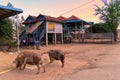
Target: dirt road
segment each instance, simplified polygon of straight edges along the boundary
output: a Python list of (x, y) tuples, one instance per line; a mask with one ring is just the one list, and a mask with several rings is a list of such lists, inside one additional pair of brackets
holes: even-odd
[[(65, 62), (65, 67), (63, 68), (61, 68), (61, 64), (60, 61), (55, 61), (51, 64), (47, 64), (46, 67), (46, 73), (42, 73), (42, 69), (41, 68), (41, 73), (38, 75), (35, 74), (36, 70), (37, 70), (36, 67), (31, 67), (21, 71), (16, 69), (6, 73), (0, 75), (0, 80), (41, 80), (39, 79), (44, 80), (99, 80), (98, 78), (100, 77), (100, 80), (114, 80), (118, 80), (113, 78), (115, 77), (113, 75), (112, 79), (109, 79), (109, 76), (112, 75), (112, 72), (110, 73), (105, 70), (110, 70), (106, 67), (104, 69), (104, 65), (105, 66), (109, 66), (108, 64), (105, 63), (110, 63), (113, 61), (114, 64), (114, 60), (118, 59), (118, 57), (115, 57), (117, 59), (111, 59), (113, 54), (116, 53), (117, 56), (120, 55), (116, 52), (119, 50), (120, 44), (85, 44), (67, 44), (65, 45), (58, 45), (54, 46), (52, 45), (48, 47), (42, 47), (41, 50), (33, 50), (39, 53), (45, 52), (51, 49), (59, 49), (64, 51), (66, 55)], [(48, 57), (47, 55), (43, 55), (44, 58), (47, 58), (47, 62), (48, 61)], [(111, 65), (109, 65), (112, 66), (113, 66), (112, 69), (115, 67), (117, 67), (113, 65), (115, 64)], [(106, 62), (107, 60), (106, 61), (107, 58), (109, 62)], [(113, 71), (113, 73), (117, 74), (117, 73)], [(111, 56), (110, 58), (107, 56)], [(110, 62), (109, 61), (110, 60), (112, 61)], [(119, 64), (118, 66), (120, 67)], [(101, 77), (103, 76), (104, 78)], [(103, 69), (101, 69), (102, 67)], [(106, 74), (107, 73), (109, 74)]]
[(59, 80), (120, 80), (120, 44), (117, 44), (116, 46), (115, 44), (113, 48), (109, 50), (109, 53), (101, 57), (101, 59), (99, 59), (95, 62), (97, 63), (93, 65), (95, 65), (94, 68), (90, 69), (86, 69), (81, 71), (79, 71), (74, 74), (70, 74), (69, 76), (66, 76), (63, 78)]

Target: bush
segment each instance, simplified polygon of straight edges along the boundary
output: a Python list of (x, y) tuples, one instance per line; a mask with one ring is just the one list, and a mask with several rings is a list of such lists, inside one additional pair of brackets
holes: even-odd
[(106, 24), (102, 23), (98, 23), (100, 24), (95, 24), (91, 26), (87, 29), (88, 32), (97, 33), (107, 33), (112, 32), (111, 27)]
[(14, 50), (16, 47), (17, 49), (17, 43), (15, 42), (11, 42), (10, 44), (9, 42), (8, 49), (7, 51)]
[(14, 49), (17, 48), (17, 43), (15, 42), (11, 42), (13, 41), (2, 37), (0, 39), (0, 51), (9, 51)]

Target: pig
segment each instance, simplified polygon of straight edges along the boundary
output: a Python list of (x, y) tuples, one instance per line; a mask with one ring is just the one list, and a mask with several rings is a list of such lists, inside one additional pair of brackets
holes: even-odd
[(59, 50), (50, 50), (48, 53), (50, 61), (51, 64), (53, 61), (53, 59), (58, 60), (60, 60), (62, 64), (62, 67), (64, 67), (64, 64), (65, 60), (64, 62), (65, 56), (65, 55), (63, 51)]
[(41, 66), (44, 70), (45, 73), (45, 66), (43, 66), (43, 64), (42, 60), (41, 55), (39, 55), (33, 52), (22, 52), (21, 54), (20, 52), (14, 61), (15, 65), (16, 63), (16, 68), (21, 69), (19, 70), (24, 69), (25, 69), (26, 65), (27, 64), (32, 65), (36, 65), (38, 69), (37, 73), (35, 74), (39, 74), (40, 68), (40, 64)]
[(12, 62), (16, 64), (16, 68), (20, 69), (21, 70), (22, 70), (22, 66), (24, 62), (24, 60), (25, 58), (21, 56), (23, 55), (18, 55), (14, 61)]

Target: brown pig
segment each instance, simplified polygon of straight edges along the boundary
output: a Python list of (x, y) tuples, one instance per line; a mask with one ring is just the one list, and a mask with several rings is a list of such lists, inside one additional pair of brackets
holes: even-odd
[(39, 55), (33, 52), (29, 52), (25, 51), (20, 53), (19, 53), (15, 60), (14, 61), (15, 65), (16, 63), (16, 68), (21, 69), (25, 69), (26, 65), (27, 64), (32, 65), (36, 65), (38, 69), (37, 73), (35, 74), (39, 74), (40, 68), (40, 64), (41, 66), (44, 70), (45, 73), (45, 67), (43, 65), (42, 58), (41, 60), (41, 55)]

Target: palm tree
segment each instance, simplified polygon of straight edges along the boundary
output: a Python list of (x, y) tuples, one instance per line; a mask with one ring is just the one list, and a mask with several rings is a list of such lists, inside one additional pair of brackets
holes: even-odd
[(119, 26), (120, 12), (120, 0), (112, 0), (108, 1), (106, 0), (102, 0), (102, 1), (104, 4), (105, 5), (101, 7), (97, 6), (95, 7), (98, 7), (94, 10), (96, 11), (95, 15), (100, 15), (100, 19), (104, 21), (104, 23), (107, 23), (105, 24), (111, 28), (111, 32), (115, 33), (114, 34), (114, 40), (116, 43), (117, 39), (117, 33), (116, 35), (118, 24)]

